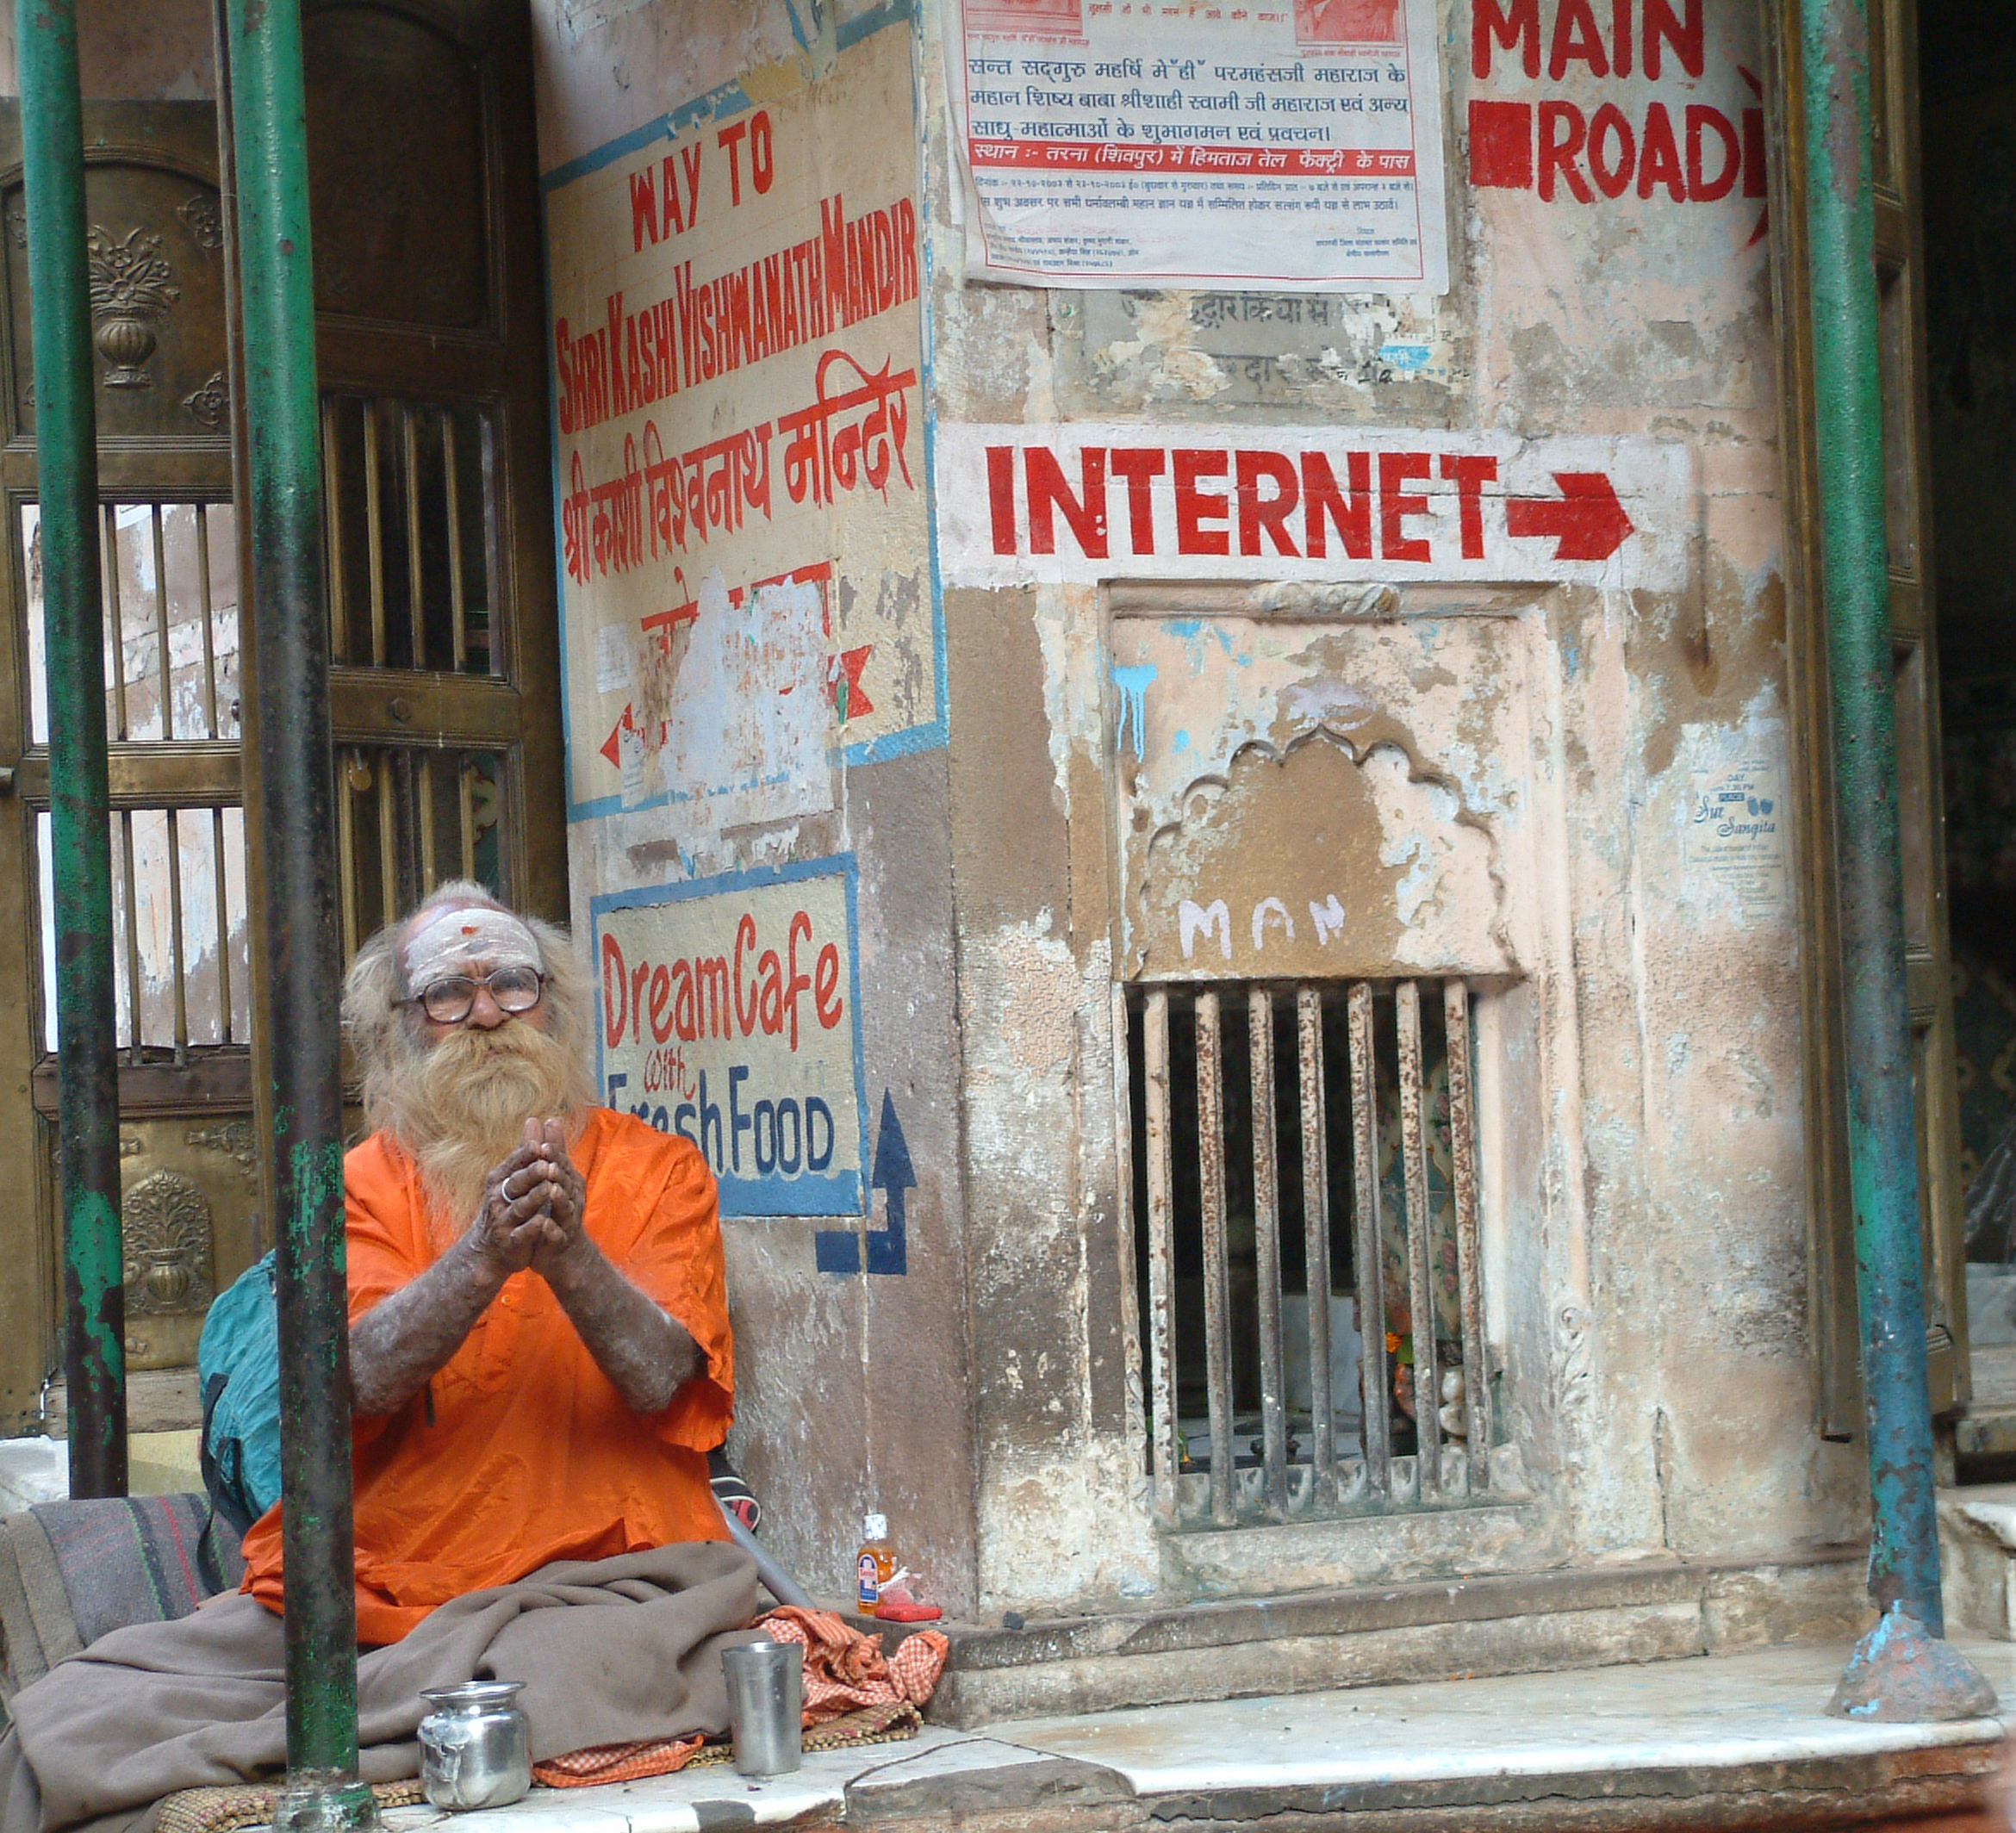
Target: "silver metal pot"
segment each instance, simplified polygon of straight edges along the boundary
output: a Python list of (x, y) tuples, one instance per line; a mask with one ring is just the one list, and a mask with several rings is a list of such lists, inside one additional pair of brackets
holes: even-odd
[(520, 1799), (531, 1786), (526, 1719), (513, 1700), (526, 1683), (515, 1681), (472, 1681), (454, 1687), (423, 1690), (421, 1696), (434, 1708), (418, 1726), (423, 1753), (421, 1780), (427, 1800), (438, 1809), (457, 1811), (501, 1806)]

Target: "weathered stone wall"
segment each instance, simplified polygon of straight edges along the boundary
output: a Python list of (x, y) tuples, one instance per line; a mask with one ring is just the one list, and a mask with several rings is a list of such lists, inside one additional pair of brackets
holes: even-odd
[[(958, 1607), (1068, 1610), (1123, 1599), (1530, 1567), (1654, 1552), (1757, 1556), (1857, 1532), (1858, 1460), (1814, 1436), (1799, 1109), (1800, 1036), (1784, 729), (1784, 622), (1757, 10), (1628, 8), (1629, 60), (1609, 15), (1554, 0), (1524, 16), (1454, 0), (1441, 9), (1452, 284), (1447, 295), (1331, 295), (1322, 311), (1254, 322), (1192, 292), (1069, 291), (968, 283), (947, 120), (954, 9), (928, 5), (916, 25), (927, 318), (941, 537), (977, 511), (943, 456), (962, 428), (1125, 426), (1166, 444), (1186, 428), (1266, 427), (1284, 448), (1349, 428), (1388, 443), (1594, 440), (1645, 473), (1629, 506), (1648, 561), (1527, 586), (1422, 569), (1289, 602), (1259, 562), (1202, 612), (1256, 639), (1232, 673), (1160, 665), (1129, 740), (1115, 690), (1117, 587), (1056, 578), (942, 587), (948, 749), (848, 768), (838, 839), (859, 856), (867, 1087), (912, 1091), (910, 1264), (903, 1280), (819, 1273), (805, 1222), (731, 1224), (748, 1364), (740, 1446), (783, 1505), (782, 1545), (826, 1576), (864, 1503), (880, 1501)], [(1226, 767), (1239, 744), (1341, 731), (1340, 689), (1405, 732), (1447, 805), (1388, 798), (1379, 845), (1459, 855), (1452, 822), (1488, 839), (1495, 867), (1434, 879), (1448, 948), (1489, 929), (1508, 945), (1479, 1006), (1490, 1326), (1531, 1499), (1464, 1513), (1162, 1538), (1150, 1525), (1127, 1308), (1133, 1286), (1116, 1127), (1115, 979), (1129, 970), (1128, 811)], [(542, 9), (542, 132), (549, 171), (733, 80), (751, 97), (785, 92), (833, 53), (775, 7), (703, 16), (644, 4)], [(1777, 837), (1733, 854), (1696, 820), (1734, 781)], [(573, 863), (583, 903), (635, 876), (620, 848), (582, 836)], [(1413, 915), (1388, 922), (1394, 963), (1434, 955)], [(1258, 825), (1292, 851), (1295, 794)], [(1391, 871), (1352, 880), (1366, 897), (1397, 896)]]
[[(1266, 352), (1190, 293), (1055, 292), (961, 283), (962, 239), (932, 146), (934, 326), (942, 451), (957, 425), (1121, 423), (1149, 445), (1228, 423), (1274, 429), (1284, 447), (1337, 429), (1663, 441), (1686, 482), (1633, 513), (1685, 556), (1662, 581), (1483, 589), (1402, 578), (1372, 616), (1348, 593), (1271, 639), (1264, 693), (1203, 668), (1160, 668), (1129, 740), (1111, 671), (1125, 661), (1109, 588), (1069, 582), (946, 593), (954, 711), (951, 733), (983, 1603), (1055, 1610), (1133, 1594), (1328, 1582), (1676, 1553), (1745, 1556), (1857, 1534), (1859, 1454), (1814, 1435), (1801, 1131), (1796, 914), (1785, 755), (1784, 606), (1762, 128), (1760, 9), (1708, 6), (1696, 70), (1676, 6), (1652, 77), (1648, 8), (1626, 7), (1635, 56), (1619, 58), (1611, 11), (1542, 0), (1529, 73), (1518, 21), (1478, 41), (1471, 0), (1442, 7), (1453, 283), (1447, 297), (1336, 296), (1322, 324), (1266, 324)], [(1488, 1007), (1485, 1247), (1493, 1331), (1534, 1501), (1475, 1516), (1156, 1538), (1149, 1530), (1116, 1333), (1122, 1302), (1111, 1006), (1130, 797), (1181, 735), (1200, 780), (1255, 733), (1285, 744), (1323, 722), (1282, 710), (1341, 683), (1409, 730), (1502, 848), (1518, 976)], [(1700, 833), (1702, 798), (1735, 781), (1776, 815), (1780, 854), (1748, 875)], [(942, 122), (954, 14), (930, 8), (924, 33), (930, 120)], [(1411, 377), (1376, 360), (1391, 345), (1427, 349)], [(1525, 179), (1503, 147), (1522, 121), (1530, 142)], [(1412, 657), (1413, 680), (1378, 661), (1382, 643)], [(1581, 145), (1601, 125), (1600, 165)]]
[[(612, 1101), (702, 1140), (720, 1174), (739, 1362), (735, 1454), (766, 1501), (768, 1540), (815, 1594), (845, 1590), (865, 1510), (886, 1512), (903, 1556), (953, 1609), (975, 1602), (949, 782), (939, 611), (930, 559), (912, 26), (901, 10), (719, 5), (550, 2), (535, 7), (563, 510), (580, 494), (581, 522), (561, 515), (576, 929), (605, 951), (603, 1069)], [(878, 385), (880, 422), (845, 408), (793, 444), (792, 417)], [(781, 316), (775, 259), (822, 265)], [(634, 551), (602, 516), (629, 473)], [(828, 262), (824, 234), (845, 223), (845, 264)], [(701, 319), (685, 290), (723, 281)], [(694, 454), (727, 437), (742, 441), (733, 460)]]
[[(847, 1022), (858, 1022), (863, 1215), (732, 1216), (726, 1226), (741, 1347), (741, 1410), (734, 1446), (771, 1506), (772, 1542), (818, 1590), (843, 1584), (860, 1514), (881, 1507), (907, 1556), (959, 1612), (1070, 1609), (1202, 1593), (1510, 1570), (1630, 1557), (1764, 1557), (1859, 1531), (1860, 1453), (1813, 1432), (1795, 900), (1786, 852), (1748, 867), (1702, 842), (1702, 798), (1738, 780), (1783, 817), (1784, 607), (1769, 227), (1761, 195), (1761, 8), (1708, 4), (1697, 71), (1682, 0), (1609, 8), (1539, 0), (1529, 45), (1517, 6), (1450, 0), (1440, 8), (1452, 286), (1445, 295), (1332, 295), (1314, 315), (1254, 322), (1195, 294), (968, 284), (945, 97), (956, 14), (859, 6), (538, 0), (541, 165), (551, 212), (568, 171), (711, 138), (764, 108), (818, 123), (795, 146), (837, 169), (862, 156), (915, 162), (915, 205), (926, 251), (907, 398), (911, 480), (921, 499), (927, 410), (941, 451), (963, 427), (1127, 426), (1168, 444), (1185, 429), (1266, 428), (1283, 447), (1340, 434), (1423, 442), (1653, 441), (1638, 533), (1670, 558), (1611, 578), (1522, 582), (1412, 574), (1284, 599), (1263, 563), (1184, 609), (1253, 640), (1236, 674), (1170, 667), (1139, 582), (1131, 665), (1157, 662), (1137, 725), (1125, 735), (1114, 674), (1119, 587), (1034, 576), (1019, 585), (947, 583), (888, 493), (836, 498), (840, 581), (858, 594), (907, 579), (915, 598), (883, 606), (863, 692), (916, 711), (898, 743), (850, 737), (834, 702), (822, 805), (700, 823), (647, 807), (575, 821), (576, 922), (595, 934), (599, 901), (851, 861)], [(1285, 752), (1372, 714), (1391, 720), (1487, 837), (1502, 908), (1484, 926), (1458, 872), (1428, 904), (1507, 948), (1479, 1008), (1490, 1329), (1531, 1499), (1466, 1513), (1183, 1536), (1154, 1531), (1142, 1473), (1117, 1131), (1115, 979), (1129, 971), (1130, 811), (1180, 793), (1256, 738)], [(86, 90), (95, 96), (206, 94), (209, 31), (202, 9), (84, 9)], [(914, 73), (915, 104), (850, 116), (828, 98), (863, 47), (900, 43)], [(650, 711), (677, 696), (643, 638), (598, 653), (591, 629), (569, 665), (626, 674)], [(652, 409), (668, 453), (736, 431), (710, 417), (718, 396), (683, 392)], [(897, 1115), (914, 1185), (898, 1184), (905, 1250), (893, 1271), (889, 1190), (873, 1184), (885, 1102)], [(1425, 855), (1467, 845), (1432, 798), (1391, 804), (1380, 845), (1418, 820)], [(688, 547), (659, 610), (692, 595), (725, 550)], [(930, 506), (948, 536), (972, 505), (943, 488)], [(779, 218), (750, 227), (749, 255), (799, 233)], [(592, 767), (604, 731), (576, 719), (570, 749)], [(1292, 842), (1293, 798), (1254, 830)], [(888, 565), (845, 577), (849, 542)], [(1396, 896), (1397, 866), (1353, 884)]]

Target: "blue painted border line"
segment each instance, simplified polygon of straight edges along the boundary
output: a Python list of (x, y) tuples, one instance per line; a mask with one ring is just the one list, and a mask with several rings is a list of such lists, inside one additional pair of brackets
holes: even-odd
[[(691, 899), (763, 889), (821, 878), (840, 878), (844, 885), (851, 1023), (851, 1050), (856, 1097), (858, 1171), (826, 1177), (756, 1179), (722, 1175), (717, 1177), (722, 1215), (734, 1217), (864, 1216), (870, 1148), (867, 1120), (858, 941), (858, 861), (851, 852), (830, 857), (598, 895), (589, 901), (591, 966), (597, 983), (596, 1075), (598, 1091), (606, 1088), (605, 1034), (600, 993), (601, 921), (607, 912), (656, 907)], [(754, 1207), (763, 1195), (785, 1197), (782, 1207)]]
[(577, 818), (574, 789), (574, 720), (570, 699), (564, 550), (560, 524), (562, 445), (557, 420), (558, 390), (557, 357), (552, 331), (556, 315), (551, 259), (551, 208), (548, 193), (542, 189), (539, 199), (543, 307), (541, 337), (547, 381), (551, 454), (551, 475), (546, 514), (552, 536), (558, 678), (563, 730), (563, 798), (569, 824)]

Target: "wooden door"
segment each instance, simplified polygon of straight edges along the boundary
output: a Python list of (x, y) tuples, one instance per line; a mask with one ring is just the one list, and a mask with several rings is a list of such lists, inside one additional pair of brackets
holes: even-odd
[[(1924, 363), (1926, 309), (1919, 183), (1916, 0), (1870, 0), (1876, 270), (1880, 320), (1907, 982), (1913, 1028), (1920, 1198), (1926, 1255), (1928, 1370), (1934, 1414), (1952, 1414), (1969, 1398), (1954, 1036), (1950, 977)], [(1774, 78), (1774, 276), (1784, 363), (1793, 724), (1801, 773), (1809, 1183), (1814, 1200), (1814, 1324), (1822, 1366), (1821, 1426), (1832, 1436), (1860, 1429), (1851, 1215), (1846, 1179), (1845, 1066), (1839, 1019), (1841, 983), (1825, 624), (1820, 600), (1811, 354), (1805, 274), (1804, 158), (1795, 6), (1779, 0)]]
[[(324, 435), (345, 949), (445, 877), (472, 876), (546, 915), (566, 915), (563, 796), (528, 19), (509, 0), (309, 0), (304, 26)], [(233, 509), (227, 188), (219, 185), (218, 111), (206, 103), (94, 105), (85, 115), (95, 314), (101, 331), (98, 402), (109, 629), (108, 668), (130, 1367), (165, 1371), (146, 1424), (196, 1424), (190, 1367), (207, 1301), (266, 1246), (251, 1049), (264, 1038), (251, 972), (260, 915), (247, 877), (239, 718), (239, 577), (248, 576)], [(49, 784), (40, 690), (33, 409), (18, 119), (0, 108), (0, 285), (5, 288), (0, 494), (0, 984), (15, 988), (0, 1047), (0, 1179), (29, 1196), (0, 1225), (16, 1277), (0, 1293), (0, 1432), (40, 1430), (60, 1350), (48, 891), (39, 862)]]
[[(111, 836), (128, 1365), (144, 1389), (153, 1371), (188, 1367), (208, 1299), (261, 1248), (248, 1054), (251, 1023), (238, 728), (239, 620), (226, 356), (226, 271), (213, 109), (206, 104), (87, 104), (84, 122), (107, 641), (106, 706), (113, 811)], [(51, 891), (45, 866), (49, 783), (27, 265), (16, 104), (0, 114), (0, 281), (4, 287), (0, 601), (0, 1183), (15, 1194), (2, 1223), (12, 1277), (0, 1294), (0, 1431), (40, 1430), (46, 1376), (60, 1364), (60, 1248), (54, 1202), (55, 1080)]]
[(474, 877), (515, 903), (563, 919), (567, 907), (557, 639), (528, 14), (507, 0), (312, 0), (304, 9), (304, 57), (316, 288), (345, 954), (445, 878)]

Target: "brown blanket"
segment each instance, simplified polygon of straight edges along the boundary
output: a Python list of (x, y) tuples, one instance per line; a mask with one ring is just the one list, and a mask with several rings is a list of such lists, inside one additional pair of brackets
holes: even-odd
[[(555, 1563), (518, 1583), (472, 1594), (441, 1607), (402, 1642), (364, 1653), (358, 1664), (362, 1777), (373, 1783), (418, 1774), (420, 1690), (483, 1677), (520, 1680), (535, 1762), (589, 1745), (725, 1731), (728, 1718), (719, 1653), (756, 1615), (755, 1563), (731, 1543), (682, 1544), (597, 1562)], [(9, 1701), (13, 1726), (0, 1743), (0, 1833), (47, 1833), (87, 1824), (97, 1833), (151, 1824), (152, 1805), (174, 1791), (269, 1775), (285, 1764), (283, 1642), (281, 1621), (247, 1596), (215, 1597), (183, 1619), (115, 1631)]]

